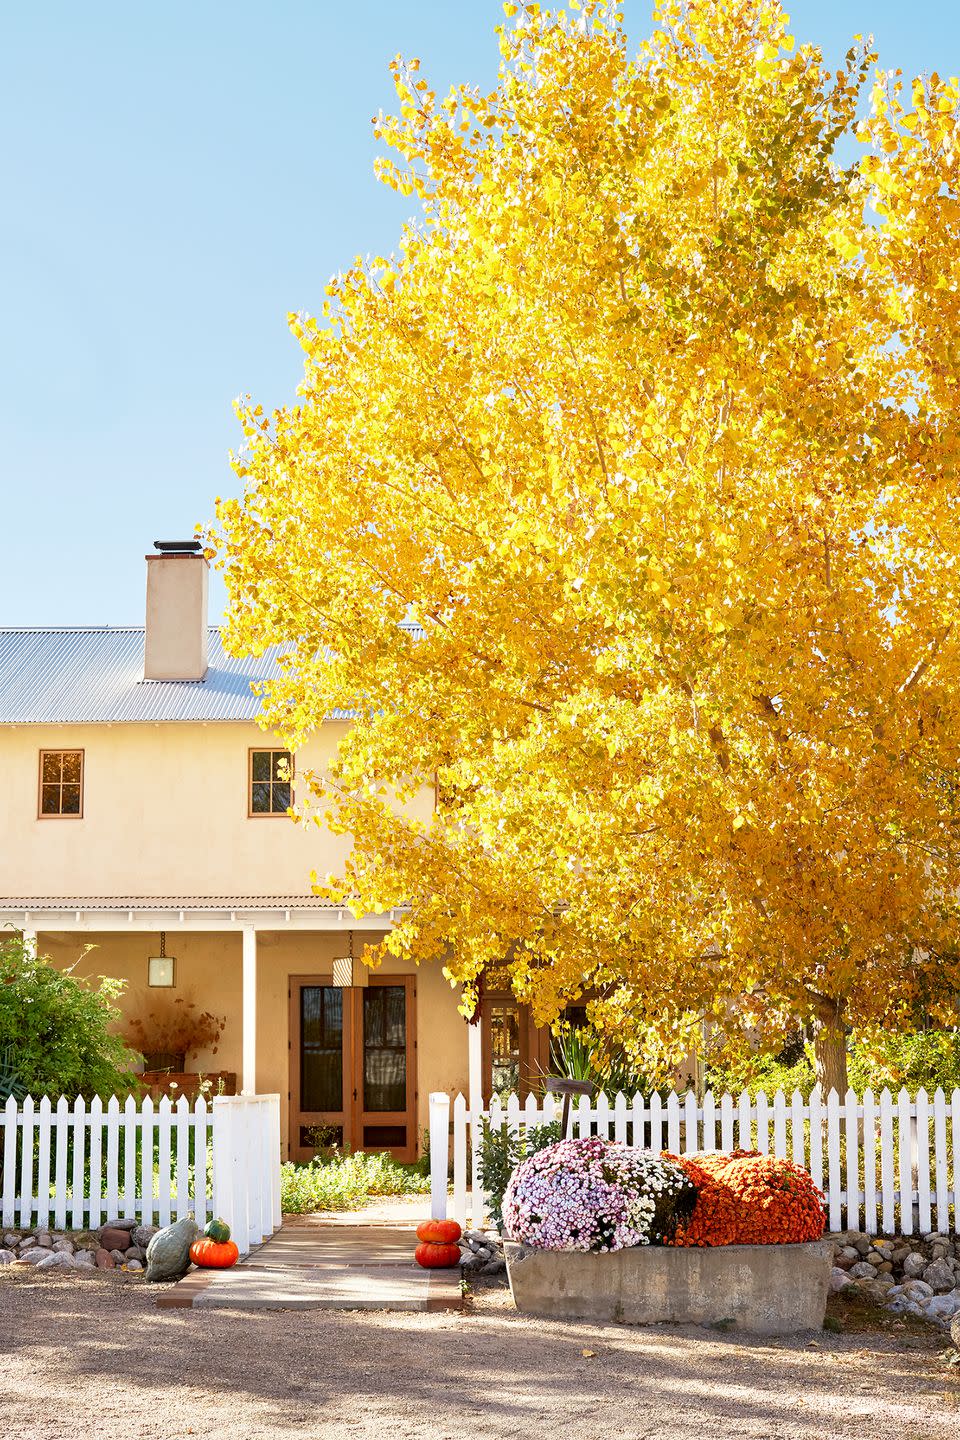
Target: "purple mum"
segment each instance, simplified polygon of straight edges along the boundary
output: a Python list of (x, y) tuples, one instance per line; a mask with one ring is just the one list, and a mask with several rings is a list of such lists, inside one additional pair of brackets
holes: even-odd
[(514, 1170), (503, 1200), (504, 1230), (515, 1240), (546, 1250), (613, 1251), (661, 1240), (663, 1224), (692, 1189), (680, 1167), (658, 1155), (596, 1137), (562, 1141), (528, 1157)]

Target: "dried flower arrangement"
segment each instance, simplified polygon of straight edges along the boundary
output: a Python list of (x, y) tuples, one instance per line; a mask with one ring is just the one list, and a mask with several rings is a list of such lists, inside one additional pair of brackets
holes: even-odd
[(146, 1013), (129, 1021), (127, 1041), (145, 1055), (148, 1069), (169, 1069), (182, 1068), (186, 1058), (203, 1050), (216, 1055), (226, 1022), (226, 1016), (217, 1016), (207, 1010), (199, 1010), (196, 1002), (187, 996), (175, 998), (155, 997)]

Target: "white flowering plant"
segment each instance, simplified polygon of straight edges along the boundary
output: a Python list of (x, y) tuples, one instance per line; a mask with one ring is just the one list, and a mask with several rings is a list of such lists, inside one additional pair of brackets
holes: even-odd
[(638, 1150), (597, 1137), (561, 1141), (530, 1156), (514, 1170), (503, 1199), (504, 1229), (514, 1240), (544, 1249), (606, 1252), (670, 1240), (680, 1221), (690, 1216), (697, 1195), (693, 1184), (676, 1163), (650, 1151)]

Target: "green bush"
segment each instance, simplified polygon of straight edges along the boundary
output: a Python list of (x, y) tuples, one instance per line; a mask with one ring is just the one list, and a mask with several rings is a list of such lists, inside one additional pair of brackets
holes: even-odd
[(430, 1188), (429, 1174), (424, 1173), (423, 1161), (413, 1165), (400, 1165), (387, 1153), (370, 1154), (356, 1152), (316, 1159), (303, 1164), (288, 1162), (281, 1166), (281, 1208), (286, 1213), (308, 1213), (316, 1211), (354, 1209), (373, 1197), (428, 1193)]
[(17, 1090), (34, 1096), (103, 1097), (139, 1092), (139, 1079), (133, 1068), (140, 1058), (112, 1029), (122, 1017), (114, 1002), (123, 990), (124, 981), (100, 977), (96, 982), (75, 978), (69, 971), (57, 970), (47, 958), (34, 955), (18, 937), (0, 941), (0, 1052), (8, 1055)]
[[(931, 1095), (941, 1086), (948, 1095), (960, 1085), (960, 1030), (928, 1030), (910, 1034), (886, 1033), (852, 1036), (848, 1043), (848, 1079), (850, 1088), (860, 1095), (869, 1087), (876, 1096), (886, 1087), (895, 1093), (905, 1087), (912, 1096), (922, 1087)], [(709, 1065), (708, 1086), (715, 1093), (763, 1090), (769, 1095), (781, 1088), (789, 1096), (796, 1088), (807, 1099), (816, 1081), (813, 1045), (798, 1043), (779, 1055), (749, 1054), (722, 1065)]]

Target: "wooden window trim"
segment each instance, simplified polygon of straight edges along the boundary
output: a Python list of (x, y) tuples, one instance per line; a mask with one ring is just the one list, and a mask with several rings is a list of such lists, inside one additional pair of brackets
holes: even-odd
[[(37, 818), (41, 820), (75, 820), (82, 819), (84, 815), (85, 785), (85, 748), (73, 747), (44, 748), (39, 750), (38, 759)], [(78, 812), (45, 812), (42, 807), (43, 777), (43, 767), (44, 757), (48, 755), (63, 755), (65, 754), (78, 754), (80, 758), (80, 806)], [(60, 781), (62, 801), (62, 780)]]
[(247, 818), (258, 820), (265, 819), (289, 819), (286, 810), (254, 811), (252, 807), (253, 773), (253, 754), (273, 754), (282, 753), (289, 755), (291, 768), (290, 783), (290, 802), (292, 807), (295, 803), (295, 793), (294, 786), (296, 771), (295, 754), (281, 746), (250, 746), (248, 750), (247, 785), (246, 791), (247, 809)]

